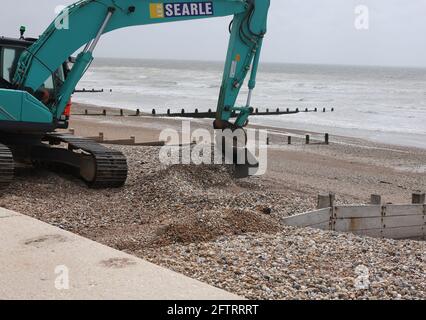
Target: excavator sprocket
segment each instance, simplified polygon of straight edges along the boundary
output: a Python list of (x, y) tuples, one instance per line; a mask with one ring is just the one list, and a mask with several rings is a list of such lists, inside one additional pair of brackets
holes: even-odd
[(14, 161), (12, 153), (8, 147), (2, 144), (0, 144), (0, 191), (4, 189), (13, 181), (14, 175)]
[(60, 148), (49, 146), (42, 147), (41, 152), (36, 152), (32, 158), (46, 162), (69, 165), (78, 170), (81, 178), (92, 188), (115, 188), (122, 187), (126, 181), (128, 172), (127, 159), (121, 152), (110, 149), (90, 139), (78, 137), (69, 134), (49, 133), (42, 139), (53, 145), (63, 143), (68, 144), (68, 149)]

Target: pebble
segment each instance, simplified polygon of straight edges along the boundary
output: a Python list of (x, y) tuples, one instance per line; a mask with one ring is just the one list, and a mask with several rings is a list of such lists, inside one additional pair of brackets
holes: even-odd
[[(358, 237), (358, 236), (342, 234), (337, 242), (335, 234), (319, 230), (290, 228), (286, 227), (284, 231), (273, 234), (246, 234), (207, 244), (225, 256), (230, 256), (238, 252), (239, 258), (233, 268), (238, 268), (238, 277), (235, 277), (235, 271), (222, 269), (221, 262), (207, 256), (198, 244), (191, 244), (192, 260), (196, 260), (200, 256), (207, 258), (202, 267), (194, 265), (191, 274), (195, 274), (197, 279), (211, 284), (249, 299), (417, 299), (426, 299), (426, 286), (425, 261), (416, 259), (416, 254), (425, 251), (425, 243), (420, 241), (400, 241)], [(162, 248), (152, 253), (146, 251), (146, 258), (178, 272), (185, 271), (185, 262), (180, 259), (180, 252), (185, 250), (186, 246), (178, 244)], [(356, 287), (357, 274), (355, 269), (360, 263), (368, 267), (371, 285), (365, 289)], [(284, 256), (290, 254), (296, 258), (288, 265), (274, 265), (270, 263), (278, 256)], [(373, 254), (366, 256), (357, 254), (362, 247), (368, 247)], [(397, 261), (390, 260), (393, 250), (399, 250), (400, 256)], [(382, 274), (382, 282), (373, 282), (375, 274)], [(163, 257), (173, 256), (172, 263), (164, 263)], [(402, 249), (409, 243), (412, 252), (408, 254)], [(290, 249), (287, 245), (289, 240), (295, 244)], [(260, 256), (265, 259), (262, 263), (256, 264)], [(317, 247), (312, 250), (311, 241), (315, 241)], [(407, 270), (418, 270), (416, 274)], [(280, 247), (280, 251), (275, 250)], [(228, 280), (225, 284), (224, 279)]]

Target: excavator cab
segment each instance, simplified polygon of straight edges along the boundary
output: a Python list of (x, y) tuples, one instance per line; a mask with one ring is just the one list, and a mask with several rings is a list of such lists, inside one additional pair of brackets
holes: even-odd
[[(21, 54), (37, 40), (32, 38), (23, 38), (19, 39), (0, 37), (0, 88), (7, 89), (15, 89), (12, 83), (13, 77), (16, 71), (18, 62)], [(50, 109), (55, 105), (59, 90), (64, 82), (69, 69), (68, 63), (63, 63), (58, 69), (51, 74), (48, 78), (32, 95)], [(68, 124), (70, 109), (70, 103), (69, 103), (63, 115), (59, 120), (58, 124), (58, 128), (66, 128)]]
[[(36, 166), (45, 166), (49, 168), (56, 168), (64, 166), (79, 176), (93, 188), (110, 188), (122, 186), (127, 179), (127, 160), (120, 152), (108, 149), (88, 139), (77, 138), (72, 136), (52, 133), (55, 129), (63, 129), (68, 128), (71, 104), (70, 98), (64, 110), (54, 123), (54, 127), (46, 128), (36, 123), (26, 124), (22, 130), (22, 123), (18, 121), (0, 121), (0, 193), (13, 179), (15, 162), (30, 163)], [(13, 77), (16, 71), (20, 56), (38, 40), (36, 39), (19, 39), (0, 37), (0, 88), (12, 92), (17, 89), (13, 83)], [(69, 57), (64, 63), (51, 74), (37, 90), (26, 89), (29, 94), (54, 113), (60, 91), (75, 62), (75, 58)], [(3, 101), (0, 96), (0, 120), (11, 118), (16, 115), (9, 112), (2, 105)], [(53, 147), (64, 144), (68, 145), (66, 149)]]

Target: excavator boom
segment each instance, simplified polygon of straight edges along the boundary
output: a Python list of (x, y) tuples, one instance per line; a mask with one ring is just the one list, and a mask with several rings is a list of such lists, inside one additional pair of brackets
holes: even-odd
[[(65, 106), (76, 86), (93, 59), (93, 52), (101, 36), (106, 33), (118, 29), (132, 26), (229, 16), (234, 15), (225, 67), (217, 109), (217, 117), (218, 123), (227, 123), (233, 111), (237, 111), (240, 115), (235, 124), (240, 127), (244, 125), (250, 112), (250, 106), (235, 107), (235, 103), (242, 85), (249, 70), (252, 69), (252, 76), (249, 85), (251, 91), (254, 87), (257, 68), (263, 37), (266, 32), (267, 15), (269, 7), (269, 0), (199, 0), (195, 1), (167, 0), (163, 2), (151, 0), (82, 0), (66, 8), (35, 43), (20, 57), (14, 79), (14, 84), (22, 91), (35, 92), (53, 72), (71, 55), (79, 48), (85, 46), (83, 50), (79, 55), (71, 73), (61, 88), (57, 103), (54, 109), (54, 118), (60, 116), (64, 110)], [(68, 28), (58, 28), (58, 22), (66, 15)]]

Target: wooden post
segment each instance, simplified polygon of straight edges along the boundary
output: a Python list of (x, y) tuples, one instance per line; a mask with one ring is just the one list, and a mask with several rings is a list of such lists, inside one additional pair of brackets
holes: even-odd
[(382, 200), (381, 195), (373, 194), (372, 193), (370, 200), (370, 204), (373, 205), (380, 205), (382, 204)]
[(310, 144), (310, 135), (306, 135), (306, 144)]
[(425, 193), (413, 193), (412, 196), (412, 204), (425, 204), (426, 197)]
[(291, 145), (292, 143), (292, 137), (290, 136), (288, 136), (288, 144)]
[(335, 197), (336, 199), (335, 193), (330, 192), (329, 194), (330, 202), (331, 207), (334, 207), (335, 203)]
[(322, 209), (332, 207), (330, 194), (319, 194), (318, 196), (317, 209)]
[(104, 133), (103, 132), (99, 132), (99, 141), (102, 142), (104, 141)]
[(325, 144), (328, 145), (329, 145), (329, 134), (327, 133), (325, 133)]

